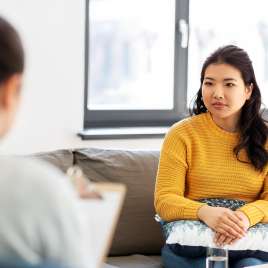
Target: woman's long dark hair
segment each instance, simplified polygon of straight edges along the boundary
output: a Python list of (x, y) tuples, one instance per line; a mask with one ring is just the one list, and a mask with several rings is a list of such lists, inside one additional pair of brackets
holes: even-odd
[(15, 29), (3, 18), (0, 15), (0, 84), (9, 78), (14, 74), (18, 73), (22, 73), (24, 68), (24, 53), (22, 44), (19, 36)]
[(204, 104), (202, 97), (202, 86), (206, 69), (210, 64), (224, 63), (232, 66), (239, 70), (246, 86), (253, 86), (252, 94), (249, 100), (247, 100), (242, 108), (241, 115), (238, 124), (240, 135), (240, 139), (238, 143), (234, 148), (234, 152), (238, 160), (241, 161), (239, 158), (239, 152), (244, 148), (252, 165), (258, 170), (263, 170), (268, 161), (268, 153), (265, 147), (268, 131), (267, 125), (266, 125), (261, 113), (261, 95), (260, 90), (257, 84), (252, 63), (247, 53), (242, 49), (233, 45), (228, 45), (218, 49), (207, 58), (203, 65), (201, 73), (201, 85), (196, 95), (192, 110), (190, 111), (191, 115), (195, 114), (196, 115), (207, 112), (207, 109)]

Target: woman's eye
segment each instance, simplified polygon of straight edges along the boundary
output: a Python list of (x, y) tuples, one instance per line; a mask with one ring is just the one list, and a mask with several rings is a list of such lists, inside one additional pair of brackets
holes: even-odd
[(232, 83), (227, 83), (226, 86), (229, 87), (234, 87), (236, 85)]
[(205, 84), (203, 85), (210, 86), (212, 85), (212, 82), (210, 82), (207, 81), (203, 83)]

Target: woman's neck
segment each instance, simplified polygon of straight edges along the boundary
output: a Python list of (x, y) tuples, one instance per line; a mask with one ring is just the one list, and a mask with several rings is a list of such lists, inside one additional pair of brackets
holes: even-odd
[(238, 122), (239, 118), (238, 116), (234, 116), (230, 117), (222, 118), (217, 117), (212, 114), (211, 115), (213, 120), (216, 125), (222, 129), (228, 132), (229, 132), (233, 133), (238, 132)]

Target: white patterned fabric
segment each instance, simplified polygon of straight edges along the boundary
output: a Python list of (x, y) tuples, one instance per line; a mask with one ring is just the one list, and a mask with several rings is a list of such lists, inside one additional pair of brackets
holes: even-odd
[[(213, 242), (214, 232), (207, 225), (200, 221), (188, 220), (178, 220), (180, 221), (169, 222), (165, 222), (161, 221), (163, 230), (165, 235), (167, 244), (179, 244), (183, 246), (192, 246), (213, 247), (217, 248), (216, 244)], [(268, 224), (259, 223), (249, 229), (246, 236), (240, 239), (232, 245), (227, 245), (224, 247), (230, 250), (258, 250), (268, 252)], [(203, 199), (199, 201), (206, 203), (211, 206), (226, 207), (235, 210), (245, 204), (245, 202), (240, 200), (221, 199), (217, 199)]]
[[(208, 227), (203, 223), (199, 221), (185, 220), (180, 220), (182, 221), (177, 221), (166, 224), (165, 228), (169, 230), (167, 231), (169, 234), (166, 241), (167, 244), (176, 244), (192, 246), (217, 247), (213, 241), (214, 236), (214, 232)], [(249, 229), (246, 236), (240, 239), (232, 245), (226, 245), (225, 248), (232, 250), (259, 250), (263, 251), (268, 252), (268, 224), (257, 224)]]

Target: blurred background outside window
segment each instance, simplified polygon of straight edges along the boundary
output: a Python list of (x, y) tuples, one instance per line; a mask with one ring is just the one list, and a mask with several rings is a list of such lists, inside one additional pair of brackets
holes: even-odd
[(130, 0), (94, 0), (90, 1), (89, 14), (89, 22), (90, 26), (89, 31), (89, 78), (88, 109), (97, 110), (122, 110), (173, 109), (174, 73), (175, 11), (175, 0)]
[(190, 35), (190, 41), (188, 49), (188, 89), (187, 100), (189, 104), (198, 90), (200, 85), (200, 75), (202, 64), (207, 56), (217, 48), (224, 45), (233, 44), (245, 49), (248, 53), (252, 61), (257, 81), (261, 90), (263, 103), (268, 107), (268, 27), (267, 2), (262, 0), (248, 1), (250, 0), (226, 0), (222, 1), (204, 0), (200, 1), (196, 0), (190, 0), (189, 13)]

